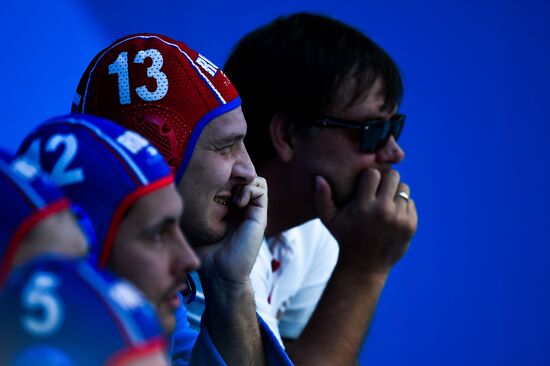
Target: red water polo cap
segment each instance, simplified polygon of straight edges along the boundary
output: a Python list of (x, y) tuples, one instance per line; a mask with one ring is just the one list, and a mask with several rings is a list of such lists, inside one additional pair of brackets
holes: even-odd
[(190, 159), (197, 141), (204, 127), (213, 119), (239, 106), (241, 102), (236, 90), (224, 73), (209, 60), (183, 43), (161, 35), (149, 34), (137, 34), (124, 37), (100, 52), (90, 64), (81, 79), (72, 106), (73, 112), (88, 113), (108, 118), (146, 137), (163, 155), (179, 181)]

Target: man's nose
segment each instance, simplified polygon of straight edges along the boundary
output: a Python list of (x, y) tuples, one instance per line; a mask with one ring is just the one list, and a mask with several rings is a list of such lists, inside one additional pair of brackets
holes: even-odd
[(253, 164), (243, 143), (241, 150), (238, 155), (234, 165), (232, 173), (232, 177), (237, 179), (245, 184), (249, 184), (253, 182), (257, 175)]
[(174, 245), (173, 261), (172, 266), (174, 273), (177, 277), (181, 277), (184, 274), (197, 270), (200, 266), (200, 260), (195, 252), (190, 245), (185, 236), (178, 228), (178, 245)]
[(377, 152), (376, 157), (377, 162), (381, 164), (396, 164), (403, 160), (405, 156), (405, 153), (395, 139), (392, 134), (385, 145)]

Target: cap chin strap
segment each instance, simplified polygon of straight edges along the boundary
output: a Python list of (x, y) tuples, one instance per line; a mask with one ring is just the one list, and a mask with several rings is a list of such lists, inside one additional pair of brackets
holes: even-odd
[(91, 263), (96, 264), (97, 262), (98, 251), (97, 244), (97, 236), (92, 222), (89, 216), (83, 208), (73, 202), (71, 205), (71, 209), (84, 236), (88, 247), (88, 257)]
[(189, 299), (187, 299), (187, 304), (191, 303), (192, 302), (196, 299), (196, 294), (197, 290), (196, 289), (196, 285), (192, 277), (188, 274), (186, 274), (186, 279), (187, 287), (185, 290), (181, 291), (181, 295), (184, 297), (189, 297)]

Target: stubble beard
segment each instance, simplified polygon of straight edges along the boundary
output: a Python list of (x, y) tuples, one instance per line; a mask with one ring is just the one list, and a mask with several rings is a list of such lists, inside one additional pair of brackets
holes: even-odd
[(208, 220), (199, 220), (195, 221), (191, 220), (186, 220), (183, 216), (180, 225), (189, 242), (193, 247), (197, 247), (214, 244), (222, 240), (225, 236), (227, 232), (227, 226), (222, 230), (214, 227), (208, 223)]

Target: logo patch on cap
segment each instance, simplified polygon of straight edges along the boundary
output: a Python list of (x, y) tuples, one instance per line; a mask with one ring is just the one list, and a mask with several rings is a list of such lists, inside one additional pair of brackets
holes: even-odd
[(214, 77), (218, 70), (218, 67), (205, 57), (203, 55), (199, 54), (198, 58), (196, 59), (196, 63), (202, 67), (205, 71), (211, 75), (211, 77)]
[(125, 147), (134, 154), (136, 154), (140, 151), (145, 147), (149, 145), (148, 141), (144, 138), (136, 133), (132, 131), (125, 131), (122, 135), (117, 138), (117, 142), (118, 142)]

